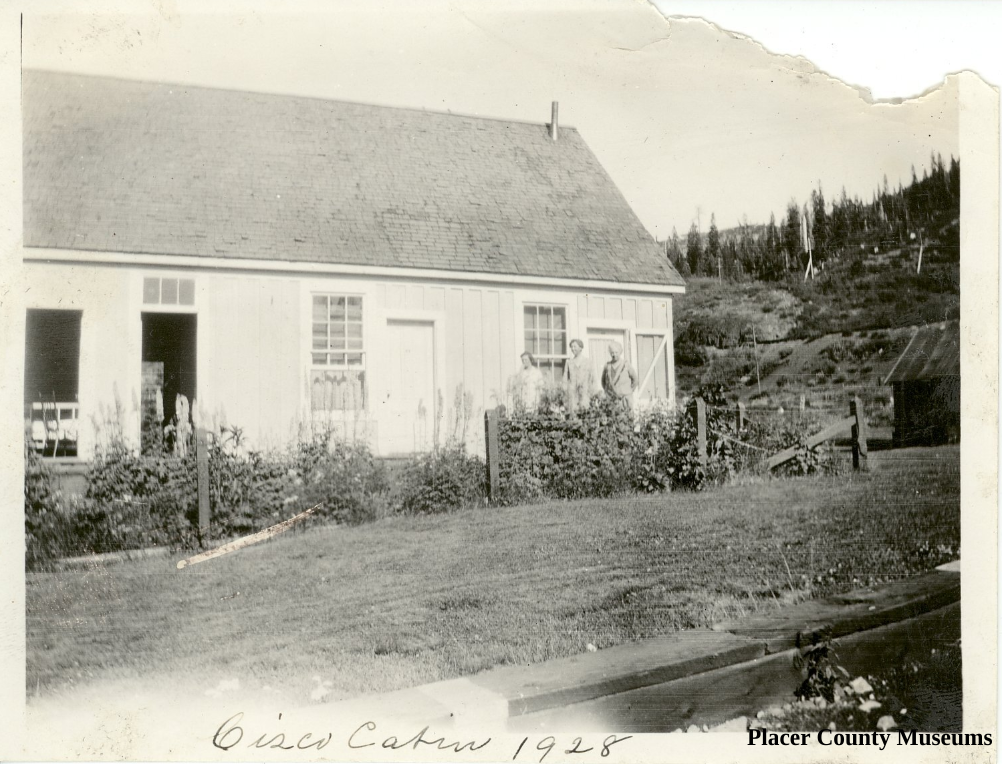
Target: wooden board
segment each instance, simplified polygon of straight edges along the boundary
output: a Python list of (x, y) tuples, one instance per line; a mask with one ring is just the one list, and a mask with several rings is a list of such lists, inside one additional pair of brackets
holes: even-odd
[(956, 573), (934, 571), (884, 586), (872, 591), (857, 591), (829, 598), (807, 601), (771, 614), (714, 624), (713, 629), (763, 641), (770, 652), (785, 650), (795, 645), (798, 633), (809, 643), (813, 635), (828, 632), (834, 637), (874, 628), (940, 608), (960, 600), (960, 576)]
[[(853, 426), (856, 422), (856, 418), (852, 416), (835, 423), (807, 439), (806, 448), (812, 448), (824, 441), (833, 438)], [(801, 451), (801, 446), (797, 445), (788, 448), (770, 457), (767, 461), (767, 469), (772, 469), (795, 457)]]
[(513, 716), (571, 704), (664, 682), (763, 656), (764, 648), (761, 643), (741, 637), (705, 630), (694, 630), (560, 659), (529, 667), (513, 667), (487, 672), (472, 678), (476, 684), (509, 697), (509, 713)]

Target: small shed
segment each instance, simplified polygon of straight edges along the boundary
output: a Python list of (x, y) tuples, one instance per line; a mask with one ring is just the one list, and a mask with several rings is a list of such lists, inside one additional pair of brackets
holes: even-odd
[(884, 384), (893, 385), (894, 405), (894, 421), (893, 446), (936, 445), (960, 441), (960, 343), (959, 322), (951, 321), (919, 328), (884, 380)]

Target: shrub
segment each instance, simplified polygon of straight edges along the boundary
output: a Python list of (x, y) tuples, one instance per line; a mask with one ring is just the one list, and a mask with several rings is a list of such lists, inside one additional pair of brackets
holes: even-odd
[(486, 470), (484, 462), (477, 457), (469, 454), (460, 446), (449, 446), (418, 456), (408, 467), (404, 473), (401, 504), (403, 511), (413, 514), (432, 514), (452, 511), (482, 504), (486, 496)]
[[(631, 487), (630, 470), (633, 454), (633, 421), (630, 413), (619, 404), (603, 396), (597, 396), (589, 407), (572, 416), (561, 412), (554, 414), (527, 414), (501, 420), (499, 424), (499, 441), (501, 452), (500, 489), (511, 497), (528, 487), (539, 485), (546, 495), (559, 498), (613, 495)], [(520, 487), (507, 487), (511, 481), (516, 481)]]
[[(300, 509), (320, 504), (318, 515), (341, 523), (356, 524), (373, 519), (373, 497), (388, 490), (388, 483), (384, 466), (375, 458), (365, 443), (346, 443), (328, 431), (298, 444), (293, 457), (291, 468), (282, 464), (269, 474), (265, 473), (277, 505), (274, 511), (279, 512), (284, 503), (293, 503)], [(288, 493), (287, 477), (299, 490), (295, 497), (278, 498)]]
[[(309, 506), (320, 505), (319, 517), (343, 523), (358, 523), (370, 518), (376, 510), (373, 497), (388, 490), (384, 469), (364, 444), (347, 444), (326, 431), (298, 443), (289, 452), (241, 452), (237, 427), (210, 438), (208, 445), (209, 493), (211, 520), (207, 540), (242, 535), (266, 528)], [(117, 437), (98, 453), (89, 472), (86, 502), (75, 510), (81, 551), (114, 551), (142, 546), (165, 545), (186, 550), (198, 545), (197, 463), (193, 448), (181, 449), (183, 455), (161, 449), (139, 454)]]
[[(710, 439), (708, 464), (705, 470), (698, 457), (695, 421), (685, 407), (675, 411), (655, 407), (634, 414), (604, 397), (597, 397), (590, 407), (571, 417), (522, 416), (502, 420), (499, 429), (501, 452), (500, 501), (509, 504), (535, 500), (544, 496), (556, 498), (606, 497), (629, 491), (648, 492), (684, 489), (698, 491), (708, 479), (715, 480), (734, 474), (735, 464), (731, 446), (720, 439)], [(717, 395), (717, 391), (703, 391), (707, 394)]]
[(73, 542), (73, 528), (66, 513), (62, 511), (52, 483), (51, 475), (43, 460), (30, 445), (25, 445), (24, 506), (26, 546), (25, 566), (29, 571), (47, 567), (55, 560), (71, 553)]

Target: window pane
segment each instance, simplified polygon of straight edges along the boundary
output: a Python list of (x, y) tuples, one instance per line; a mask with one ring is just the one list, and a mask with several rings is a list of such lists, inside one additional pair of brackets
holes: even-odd
[(553, 308), (553, 325), (554, 329), (562, 330), (566, 328), (565, 311), (563, 308)]
[(345, 297), (331, 297), (330, 304), (330, 317), (332, 321), (344, 321), (345, 317)]
[(363, 357), (361, 353), (348, 353), (347, 356), (347, 365), (352, 366), (360, 366), (362, 363), (362, 359)]
[(351, 338), (362, 338), (362, 325), (359, 323), (348, 323), (347, 326), (347, 336)]
[(349, 338), (346, 347), (349, 349), (357, 350), (361, 350), (363, 348), (361, 339), (353, 339)]
[(181, 279), (179, 282), (179, 304), (186, 305), (194, 305), (194, 279)]
[(313, 339), (313, 343), (312, 345), (314, 349), (323, 349), (327, 347), (327, 324), (315, 323), (314, 322), (312, 335)]
[(528, 306), (524, 308), (524, 319), (525, 329), (527, 334), (534, 330), (537, 325), (536, 308)]
[(177, 304), (178, 300), (178, 280), (165, 278), (162, 280), (161, 293), (161, 304)]
[(326, 296), (318, 296), (316, 294), (313, 298), (313, 321), (328, 321), (328, 305)]
[(553, 353), (559, 355), (567, 355), (567, 341), (566, 332), (555, 332), (553, 338)]
[(346, 346), (344, 338), (333, 338), (333, 336), (330, 340), (329, 347), (336, 350), (343, 350)]
[(329, 329), (329, 333), (331, 337), (339, 337), (343, 338), (346, 333), (345, 323), (331, 323)]
[(143, 302), (155, 304), (159, 302), (160, 296), (160, 279), (156, 278), (144, 278), (143, 291)]
[(539, 326), (540, 330), (550, 330), (552, 323), (552, 319), (551, 310), (548, 308), (539, 308)]
[(541, 334), (538, 340), (539, 355), (550, 355), (552, 351), (550, 336), (549, 331)]
[(322, 353), (312, 353), (312, 360), (313, 364), (318, 365), (326, 365), (327, 361), (327, 355)]
[(526, 331), (524, 338), (525, 341), (524, 344), (525, 351), (535, 354), (537, 352), (536, 347), (535, 335), (532, 332)]
[(347, 297), (347, 319), (353, 321), (362, 321), (362, 297)]

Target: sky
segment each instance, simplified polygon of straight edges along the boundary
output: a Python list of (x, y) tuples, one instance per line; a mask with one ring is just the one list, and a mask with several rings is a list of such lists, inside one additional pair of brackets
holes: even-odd
[[(781, 217), (791, 197), (803, 203), (819, 183), (829, 201), (843, 189), (867, 200), (886, 174), (892, 187), (928, 165), (931, 151), (958, 155), (957, 87), (948, 86), (902, 104), (873, 103), (870, 93), (835, 80), (798, 55), (809, 50), (782, 50), (782, 40), (769, 43), (790, 56), (772, 55), (756, 41), (693, 18), (668, 20), (652, 4), (635, 0), (547, 0), (494, 3), (483, 0), (387, 0), (359, 5), (337, 1), (293, 16), (261, 12), (209, 14), (170, 0), (157, 0), (158, 13), (139, 16), (25, 15), (22, 63), (26, 67), (330, 98), (546, 123), (552, 99), (560, 102), (560, 122), (577, 128), (653, 236), (664, 239), (675, 227), (682, 236), (694, 220), (705, 230), (713, 213), (720, 228)], [(715, 8), (731, 28), (759, 24), (762, 34), (769, 35), (770, 19), (793, 20), (791, 30), (824, 28), (817, 17), (799, 15), (790, 3), (735, 3), (657, 1), (668, 16)], [(941, 84), (943, 73), (896, 96), (882, 90), (880, 97), (907, 97)], [(830, 33), (843, 42), (852, 32), (836, 24)], [(804, 36), (802, 45), (828, 51), (817, 39)], [(845, 74), (860, 87), (866, 72)], [(746, 9), (757, 5), (772, 10), (750, 15)], [(860, 31), (860, 45), (871, 44)]]

